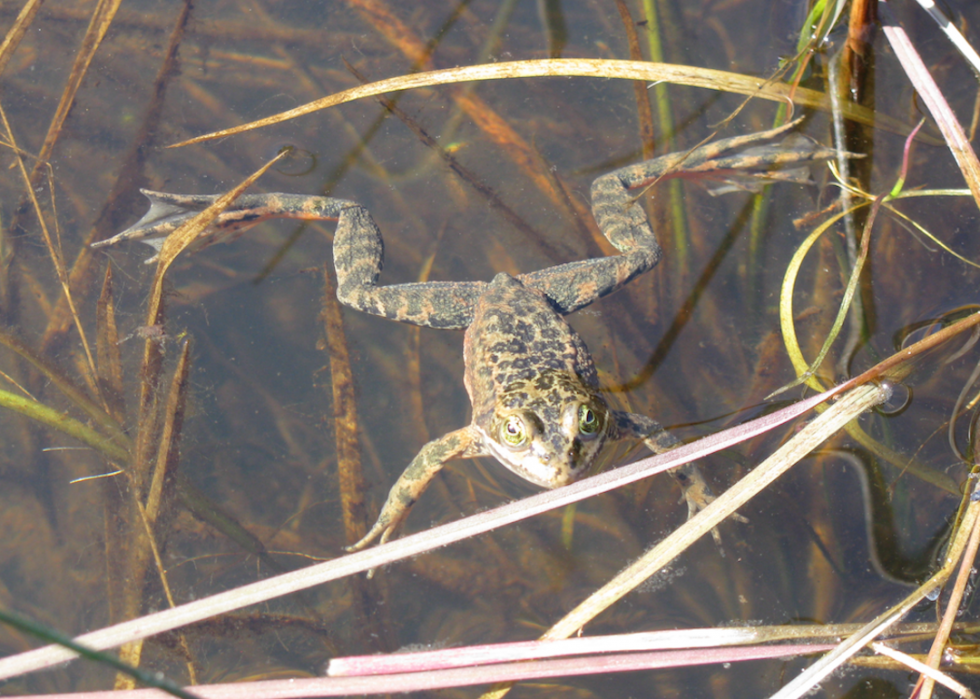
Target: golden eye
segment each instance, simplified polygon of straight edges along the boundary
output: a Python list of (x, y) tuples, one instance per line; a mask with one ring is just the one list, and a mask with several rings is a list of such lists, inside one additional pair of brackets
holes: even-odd
[(600, 422), (598, 417), (594, 411), (588, 406), (583, 404), (579, 408), (578, 414), (579, 426), (579, 430), (581, 434), (589, 436), (594, 435), (600, 430)]
[(510, 446), (514, 447), (518, 447), (524, 444), (527, 439), (527, 431), (524, 421), (520, 416), (512, 415), (501, 425), (500, 430), (501, 439)]

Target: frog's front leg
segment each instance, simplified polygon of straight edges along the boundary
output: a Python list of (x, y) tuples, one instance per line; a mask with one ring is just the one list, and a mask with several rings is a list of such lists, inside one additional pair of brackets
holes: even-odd
[(380, 544), (386, 543), (400, 524), (404, 521), (412, 507), (447, 461), (456, 458), (486, 455), (481, 436), (476, 428), (469, 426), (445, 435), (426, 444), (392, 487), (376, 523), (362, 539), (345, 550), (352, 552), (362, 550), (380, 536)]
[[(259, 223), (273, 218), (337, 221), (333, 250), (338, 280), (338, 298), (345, 304), (356, 309), (395, 320), (444, 329), (464, 329), (470, 324), (477, 299), (487, 287), (487, 282), (432, 282), (382, 286), (377, 283), (383, 266), (384, 246), (381, 232), (367, 209), (356, 202), (324, 196), (269, 193), (239, 196), (199, 237), (195, 248), (230, 239)], [(137, 223), (109, 239), (94, 243), (92, 247), (102, 247), (128, 240), (140, 240), (159, 251), (165, 238), (214, 202), (218, 195), (183, 195), (141, 190), (151, 203), (150, 209)], [(156, 255), (145, 262), (155, 262)]]
[[(617, 411), (612, 411), (609, 440), (635, 439), (640, 440), (654, 453), (661, 454), (679, 446), (681, 442), (653, 419), (639, 414)], [(688, 503), (689, 519), (713, 501), (714, 496), (696, 464), (686, 463), (667, 471), (682, 488), (684, 500)]]

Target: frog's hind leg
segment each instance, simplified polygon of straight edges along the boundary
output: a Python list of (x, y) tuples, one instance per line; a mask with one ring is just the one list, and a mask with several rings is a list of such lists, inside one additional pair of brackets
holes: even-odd
[(653, 185), (661, 179), (680, 177), (724, 178), (726, 173), (739, 179), (755, 176), (764, 180), (781, 179), (772, 175), (772, 169), (796, 166), (832, 157), (837, 152), (802, 137), (788, 138), (781, 142), (775, 140), (799, 123), (794, 122), (777, 129), (716, 141), (684, 153), (674, 153), (614, 171), (595, 180), (591, 190), (593, 215), (604, 236), (623, 254), (565, 264), (519, 276), (522, 282), (545, 293), (561, 314), (571, 313), (620, 288), (638, 275), (654, 267), (659, 260), (662, 252), (644, 211), (637, 201), (636, 190)]
[[(628, 182), (620, 180), (620, 170), (595, 180), (592, 189), (593, 215), (604, 235), (622, 254), (567, 263), (519, 276), (524, 284), (539, 290), (547, 296), (559, 313), (569, 314), (621, 288), (635, 277), (655, 267), (661, 258), (662, 250), (642, 208), (631, 198)], [(659, 158), (646, 164), (651, 165), (663, 158)]]
[[(621, 411), (611, 411), (609, 440), (640, 439), (652, 451), (657, 454), (665, 453), (679, 446), (681, 442), (673, 435), (665, 430), (660, 424), (647, 416)], [(696, 463), (690, 462), (672, 468), (668, 472), (682, 488), (684, 500), (688, 506), (689, 519), (708, 506), (715, 498)], [(721, 536), (717, 529), (712, 529), (712, 535), (717, 544), (721, 545)], [(731, 518), (741, 522), (748, 522), (746, 518), (737, 513), (732, 513)]]
[(383, 266), (384, 247), (381, 233), (370, 214), (363, 206), (348, 202), (340, 216), (333, 245), (334, 263), (338, 278), (338, 298), (345, 304), (359, 310), (392, 319), (436, 328), (461, 329), (468, 327), (472, 320), (476, 302), (487, 286), (487, 282), (431, 282), (384, 286), (378, 286), (377, 281)]
[[(680, 441), (654, 420), (644, 415), (619, 411), (612, 411), (610, 440), (639, 439), (652, 451), (657, 454), (662, 454), (680, 445)], [(681, 487), (684, 499), (688, 503), (689, 518), (706, 507), (715, 498), (696, 463), (686, 463), (667, 471)]]
[[(443, 282), (410, 284), (381, 287), (376, 283), (383, 265), (383, 241), (380, 231), (367, 210), (356, 202), (328, 197), (279, 193), (242, 195), (228, 206), (199, 238), (199, 246), (232, 238), (259, 223), (273, 218), (338, 221), (334, 242), (334, 258), (338, 279), (338, 297), (344, 303), (359, 310), (396, 320), (434, 327), (462, 329), (470, 324), (477, 299), (486, 287), (486, 282)], [(219, 195), (184, 195), (141, 190), (151, 203), (150, 210), (134, 225), (109, 239), (95, 243), (93, 247), (107, 246), (126, 240), (140, 240), (159, 250), (164, 238), (216, 201)]]

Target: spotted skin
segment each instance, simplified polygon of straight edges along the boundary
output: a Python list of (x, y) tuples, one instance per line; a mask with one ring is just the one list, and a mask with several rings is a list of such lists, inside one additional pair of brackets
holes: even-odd
[[(464, 336), (464, 380), (473, 408), (472, 427), (480, 435), (482, 448), (523, 478), (542, 487), (553, 488), (571, 482), (590, 466), (607, 435), (608, 408), (598, 392), (597, 374), (589, 351), (579, 336), (554, 309), (543, 293), (506, 274), (497, 274), (477, 302), (473, 320)], [(499, 437), (511, 419), (521, 421), (529, 437), (526, 443), (514, 446)], [(579, 428), (579, 411), (583, 406), (591, 411), (596, 421), (595, 429), (585, 434)]]
[[(794, 124), (769, 131), (718, 141), (682, 154), (673, 154), (620, 169), (597, 179), (592, 187), (593, 214), (601, 230), (620, 255), (573, 262), (517, 276), (498, 274), (491, 282), (437, 282), (378, 286), (384, 253), (383, 236), (366, 208), (354, 202), (331, 198), (282, 194), (251, 195), (238, 199), (213, 228), (212, 235), (237, 234), (260, 221), (275, 217), (337, 220), (333, 251), (340, 301), (353, 308), (387, 318), (435, 328), (464, 329), (465, 385), (473, 407), (472, 423), (426, 444), (392, 487), (376, 523), (366, 536), (347, 550), (361, 550), (376, 540), (387, 542), (434, 477), (449, 459), (491, 455), (527, 481), (548, 488), (566, 485), (589, 471), (605, 442), (640, 439), (657, 454), (677, 446), (679, 441), (649, 417), (610, 409), (598, 390), (597, 374), (588, 348), (563, 317), (617, 290), (658, 263), (662, 251), (641, 206), (636, 202), (636, 191), (666, 177), (737, 175), (741, 182), (755, 174), (766, 180), (780, 179), (774, 171), (832, 157), (835, 152), (807, 140), (777, 142)], [(136, 225), (105, 242), (152, 237), (170, 232), (215, 198), (144, 192), (151, 199), (151, 210)], [(713, 498), (696, 465), (687, 463), (671, 472), (682, 488), (692, 515)], [(785, 179), (793, 179), (793, 171), (784, 169)]]

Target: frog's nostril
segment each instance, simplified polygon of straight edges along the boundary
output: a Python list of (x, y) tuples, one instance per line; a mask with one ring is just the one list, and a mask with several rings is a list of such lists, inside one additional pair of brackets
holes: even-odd
[(532, 447), (532, 452), (536, 460), (543, 464), (548, 464), (555, 455), (546, 447), (546, 445), (539, 442), (535, 442)]

